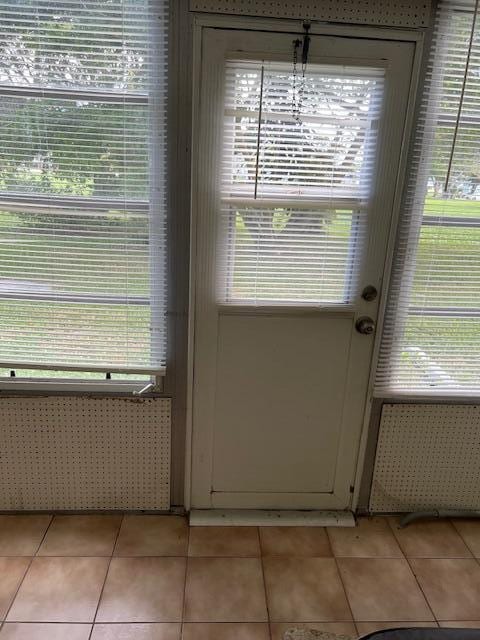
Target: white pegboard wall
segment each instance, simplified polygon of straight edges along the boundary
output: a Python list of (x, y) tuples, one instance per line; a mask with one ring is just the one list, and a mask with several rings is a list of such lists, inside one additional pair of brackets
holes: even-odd
[(170, 504), (170, 399), (156, 399), (62, 397), (0, 398), (0, 510), (169, 510)]
[(434, 509), (480, 509), (480, 406), (435, 404), (385, 404), (382, 411), (370, 500), (370, 511), (374, 513), (404, 512)]
[(190, 0), (190, 10), (194, 12), (222, 13), (273, 18), (318, 20), (324, 22), (377, 25), (401, 28), (426, 28), (429, 24), (431, 5), (431, 0), (316, 0), (300, 0), (287, 2), (270, 0)]

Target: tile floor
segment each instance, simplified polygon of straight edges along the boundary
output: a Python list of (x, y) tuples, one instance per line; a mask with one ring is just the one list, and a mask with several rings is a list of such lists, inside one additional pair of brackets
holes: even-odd
[(356, 636), (391, 626), (480, 626), (480, 521), (440, 521), (415, 524), (399, 531), (396, 518), (361, 518), (357, 528), (189, 528), (183, 518), (172, 516), (61, 515), (0, 516), (0, 640), (280, 640), (284, 631), (291, 626), (307, 626)]

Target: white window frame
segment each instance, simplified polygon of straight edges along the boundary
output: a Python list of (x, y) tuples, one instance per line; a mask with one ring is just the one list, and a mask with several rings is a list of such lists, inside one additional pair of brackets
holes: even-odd
[[(157, 373), (149, 375), (149, 380), (96, 380), (77, 378), (44, 378), (0, 377), (0, 394), (7, 392), (55, 392), (105, 393), (142, 395), (152, 393), (162, 393), (165, 387), (166, 367), (162, 367)], [(0, 193), (0, 205), (8, 202), (10, 211), (18, 205), (19, 210), (28, 209), (29, 213), (42, 212), (45, 207), (89, 209), (109, 209), (123, 207), (148, 214), (150, 210), (150, 200), (137, 200), (128, 201), (124, 199), (59, 196)], [(76, 90), (44, 87), (0, 85), (0, 97), (4, 96), (38, 98), (51, 98), (75, 100), (98, 100), (127, 105), (149, 105), (149, 94), (145, 92), (127, 93), (111, 90), (105, 91), (94, 89)], [(112, 296), (61, 294), (39, 296), (26, 293), (18, 295), (12, 293), (9, 297), (18, 299), (33, 300), (75, 301), (77, 297), (83, 302), (93, 303), (112, 302)], [(91, 372), (95, 370), (72, 367), (53, 367), (25, 365), (26, 370), (37, 369), (43, 371), (50, 370), (61, 372), (66, 371)], [(151, 274), (155, 270), (150, 256)], [(9, 368), (9, 364), (2, 364), (0, 368), (4, 369)], [(151, 279), (155, 286), (160, 287), (161, 283), (155, 285), (156, 279)], [(18, 365), (10, 369), (22, 370)], [(119, 373), (112, 369), (111, 373)], [(126, 375), (135, 376), (122, 371)], [(148, 298), (144, 304), (149, 304)]]

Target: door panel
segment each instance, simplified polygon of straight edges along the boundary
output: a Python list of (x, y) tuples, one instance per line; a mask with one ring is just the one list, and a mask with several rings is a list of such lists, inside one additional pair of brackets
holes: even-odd
[(414, 46), (409, 43), (313, 35), (305, 78), (293, 73), (293, 42), (296, 35), (204, 29), (200, 102), (196, 124), (198, 133), (195, 200), (196, 254), (193, 420), (192, 505), (198, 508), (345, 508), (349, 506), (371, 361), (373, 336), (356, 332), (356, 321), (366, 315), (376, 322), (379, 298), (365, 300), (360, 294), (365, 285), (373, 285), (381, 296), (383, 271), (406, 114)]
[(244, 316), (220, 315), (215, 417), (213, 490), (221, 492), (333, 492), (349, 348), (351, 319), (336, 316), (326, 317)]

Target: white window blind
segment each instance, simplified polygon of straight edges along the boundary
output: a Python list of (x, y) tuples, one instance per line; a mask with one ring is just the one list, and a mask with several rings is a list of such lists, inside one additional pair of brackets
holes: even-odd
[(161, 371), (165, 364), (165, 152), (167, 44), (167, 0), (0, 0), (0, 323), (0, 367), (139, 373)]
[(472, 1), (444, 0), (439, 5), (432, 51), (430, 57), (410, 166), (410, 176), (403, 207), (403, 220), (398, 239), (394, 269), (377, 377), (377, 393), (383, 395), (399, 393), (479, 395), (480, 387), (480, 23), (477, 4)]
[(293, 73), (292, 63), (228, 61), (226, 67), (226, 77), (218, 273), (219, 301), (226, 304), (311, 304), (315, 305), (348, 304), (353, 294), (355, 268), (360, 257), (375, 157), (376, 130), (381, 109), (384, 73), (382, 69), (309, 64), (305, 76)]

